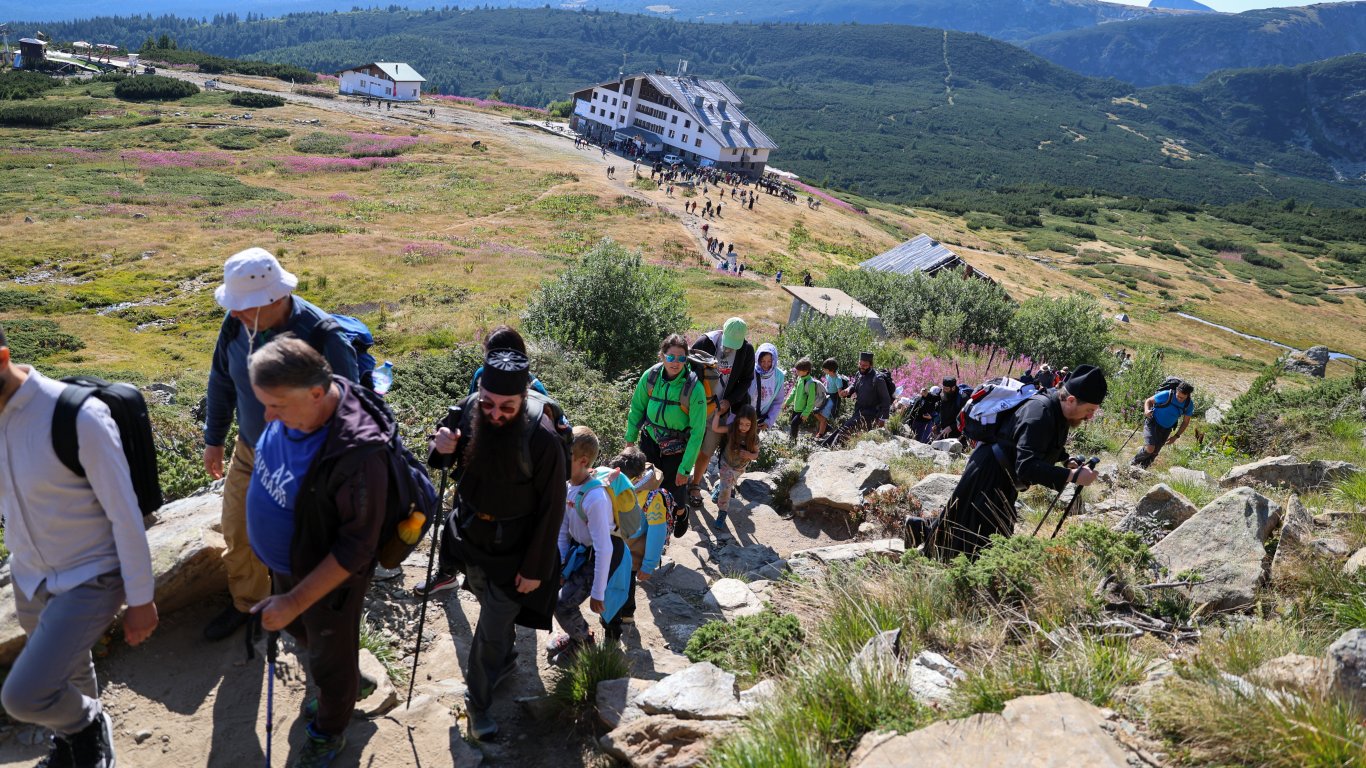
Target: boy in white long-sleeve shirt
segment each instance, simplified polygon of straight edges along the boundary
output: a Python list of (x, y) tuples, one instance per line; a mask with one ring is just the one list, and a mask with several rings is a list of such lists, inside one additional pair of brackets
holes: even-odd
[(86, 476), (79, 476), (61, 463), (52, 444), (52, 423), (58, 400), (67, 385), (13, 362), (3, 333), (0, 329), (0, 508), (3, 512), (18, 619), (29, 638), (0, 690), (0, 701), (9, 717), (48, 728), (54, 735), (46, 765), (85, 768), (111, 768), (115, 764), (110, 720), (100, 705), (90, 650), (127, 602), (123, 631), (131, 646), (145, 641), (157, 625), (153, 570), (142, 518), (118, 431), (107, 406), (94, 396), (85, 400), (76, 417), (79, 460)]
[(593, 612), (602, 616), (608, 580), (614, 560), (614, 548), (625, 550), (613, 535), (614, 519), (611, 501), (605, 488), (591, 473), (599, 452), (598, 438), (591, 429), (579, 425), (573, 431), (571, 475), (568, 484), (565, 515), (559, 532), (558, 545), (563, 568), (560, 593), (554, 616), (565, 632), (550, 641), (546, 651), (553, 659), (570, 657), (580, 646), (594, 641), (580, 608), (586, 597)]

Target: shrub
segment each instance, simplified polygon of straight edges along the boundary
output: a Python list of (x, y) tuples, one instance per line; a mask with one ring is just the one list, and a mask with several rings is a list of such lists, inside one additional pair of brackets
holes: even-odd
[(820, 366), (825, 358), (830, 357), (838, 360), (840, 372), (847, 376), (856, 370), (860, 352), (870, 350), (880, 345), (874, 333), (862, 319), (846, 315), (828, 316), (808, 312), (802, 314), (796, 321), (785, 326), (777, 340), (779, 359), (784, 361), (790, 367), (803, 357), (809, 357), (813, 364), (813, 373), (819, 374)]
[(296, 138), (292, 144), (295, 151), (307, 154), (336, 155), (343, 154), (350, 140), (347, 136), (316, 131)]
[(594, 367), (608, 375), (643, 369), (656, 360), (659, 342), (671, 333), (682, 331), (691, 325), (682, 288), (670, 271), (644, 263), (639, 252), (631, 252), (609, 240), (604, 240), (558, 277), (542, 285), (530, 301), (524, 316), (527, 330), (533, 337), (551, 340), (585, 355)]
[(972, 345), (991, 345), (1002, 342), (1016, 305), (999, 285), (985, 280), (965, 279), (955, 272), (944, 271), (932, 277), (919, 273), (911, 276), (864, 270), (836, 270), (827, 281), (831, 286), (844, 291), (877, 313), (890, 330), (905, 335), (923, 334), (944, 339), (953, 334), (956, 341)]
[(131, 101), (160, 101), (180, 99), (200, 92), (199, 87), (193, 83), (173, 78), (157, 75), (143, 75), (122, 80), (115, 85), (114, 93), (118, 98)]
[(980, 551), (976, 561), (959, 554), (949, 566), (950, 581), (961, 598), (970, 598), (976, 594), (984, 594), (1001, 603), (1024, 603), (1034, 596), (1037, 583), (1045, 569), (1054, 566), (1059, 558), (1071, 559), (1066, 551), (1053, 547), (1044, 539), (1024, 536), (1008, 538), (994, 533), (988, 545)]
[(0, 107), (0, 125), (43, 127), (50, 127), (78, 119), (89, 114), (90, 108), (87, 104), (73, 103), (26, 103)]
[(206, 141), (221, 149), (230, 150), (245, 150), (254, 148), (259, 145), (259, 140), (255, 130), (250, 128), (234, 127), (208, 133), (205, 137)]
[(1242, 257), (1245, 262), (1261, 267), (1278, 270), (1283, 269), (1285, 265), (1282, 261), (1274, 257), (1252, 251), (1243, 253)]
[(598, 686), (600, 682), (631, 676), (630, 664), (618, 645), (611, 643), (583, 645), (568, 666), (555, 671), (550, 696), (570, 715), (578, 717), (593, 707)]
[(85, 347), (84, 342), (76, 336), (62, 331), (56, 323), (50, 320), (13, 319), (4, 321), (2, 325), (13, 357), (18, 362), (29, 362), (62, 352), (79, 350)]
[(1085, 638), (1065, 645), (1055, 652), (1044, 651), (1037, 645), (1006, 653), (978, 671), (972, 672), (955, 688), (955, 697), (963, 708), (972, 713), (1000, 712), (1009, 700), (1022, 696), (1061, 692), (1066, 692), (1098, 706), (1110, 706), (1116, 691), (1123, 687), (1141, 682), (1144, 678), (1149, 659), (1126, 642)]
[(1122, 375), (1110, 378), (1104, 415), (1126, 425), (1138, 425), (1142, 416), (1142, 403), (1149, 397), (1156, 393), (1166, 376), (1162, 359), (1155, 349), (1141, 347), (1134, 353), (1130, 367)]
[(235, 106), (254, 109), (260, 109), (280, 107), (284, 106), (286, 102), (284, 98), (277, 95), (252, 92), (235, 92), (229, 98), (229, 102)]
[(587, 426), (596, 433), (599, 439), (601, 463), (618, 453), (624, 445), (624, 429), (634, 384), (632, 379), (609, 381), (592, 366), (585, 355), (546, 342), (533, 342), (530, 349), (533, 371), (560, 405), (572, 424)]
[(733, 622), (714, 620), (702, 626), (690, 637), (684, 653), (692, 663), (707, 661), (738, 674), (752, 682), (782, 673), (801, 647), (804, 634), (795, 615), (781, 614), (767, 609), (757, 615), (737, 617)]
[(56, 87), (61, 81), (42, 73), (19, 70), (0, 72), (0, 101), (9, 100), (20, 100), (41, 97), (44, 92)]
[(1037, 361), (1074, 367), (1084, 363), (1113, 368), (1114, 358), (1107, 351), (1113, 340), (1113, 324), (1094, 297), (1087, 294), (1072, 294), (1061, 298), (1035, 297), (1027, 300), (1011, 318), (1009, 335), (1014, 350)]

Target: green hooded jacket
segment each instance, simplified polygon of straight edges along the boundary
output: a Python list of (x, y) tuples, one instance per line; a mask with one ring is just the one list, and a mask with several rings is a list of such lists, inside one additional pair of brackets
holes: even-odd
[[(686, 445), (678, 472), (686, 475), (692, 472), (705, 434), (707, 421), (707, 407), (704, 389), (687, 368), (672, 380), (667, 378), (661, 363), (642, 374), (632, 396), (625, 437), (627, 443), (636, 443), (643, 428), (657, 443), (661, 441), (660, 429), (687, 433)], [(686, 414), (680, 404), (690, 378), (693, 382), (687, 399), (688, 409)], [(650, 381), (652, 376), (656, 379), (651, 393)]]
[(784, 408), (789, 407), (798, 415), (804, 419), (808, 418), (816, 406), (819, 400), (819, 385), (809, 374), (799, 377), (795, 382), (792, 390), (784, 403)]

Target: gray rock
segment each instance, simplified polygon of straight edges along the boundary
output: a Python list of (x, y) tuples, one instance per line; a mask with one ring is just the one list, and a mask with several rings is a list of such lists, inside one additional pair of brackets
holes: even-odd
[(1201, 486), (1213, 488), (1215, 485), (1213, 478), (1206, 472), (1202, 470), (1196, 470), (1184, 467), (1173, 467), (1168, 470), (1168, 475), (1173, 480)]
[(1145, 534), (1155, 528), (1171, 530), (1193, 517), (1198, 511), (1191, 502), (1165, 484), (1160, 483), (1151, 488), (1139, 501), (1132, 512), (1120, 523), (1116, 529), (1125, 532), (1136, 532)]
[(904, 541), (900, 539), (882, 539), (866, 542), (855, 542), (794, 552), (789, 563), (795, 572), (796, 566), (792, 563), (797, 559), (811, 559), (828, 565), (837, 562), (846, 562), (865, 557), (875, 556), (898, 557), (905, 551)]
[(1292, 372), (1301, 373), (1323, 379), (1326, 373), (1326, 368), (1330, 358), (1330, 352), (1327, 347), (1318, 345), (1301, 352), (1291, 353), (1283, 363), (1285, 370)]
[(1318, 555), (1335, 559), (1348, 559), (1353, 553), (1353, 549), (1350, 543), (1344, 538), (1340, 536), (1328, 536), (1317, 538), (1310, 542), (1309, 548)]
[(634, 768), (690, 768), (701, 764), (715, 741), (739, 727), (733, 722), (721, 720), (689, 720), (666, 715), (651, 715), (621, 724), (600, 739), (599, 744), (606, 753)]
[(534, 721), (552, 721), (561, 710), (558, 702), (551, 696), (547, 694), (541, 695), (525, 696), (514, 699), (515, 703)]
[(798, 482), (790, 491), (789, 495), (794, 509), (815, 505), (846, 511), (850, 511), (862, 505), (864, 493), (892, 480), (885, 460), (874, 456), (872, 452), (864, 449), (865, 443), (854, 450), (817, 453), (812, 455)]
[(746, 583), (738, 579), (730, 578), (724, 578), (715, 582), (710, 588), (704, 600), (705, 605), (725, 611), (727, 615), (755, 613), (762, 609), (762, 604), (750, 589)]
[(786, 572), (788, 567), (788, 560), (781, 559), (776, 561), (769, 563), (759, 568), (746, 573), (746, 578), (751, 582), (762, 580), (776, 581), (782, 578)]
[(928, 651), (921, 651), (909, 665), (909, 683), (912, 695), (923, 704), (937, 708), (946, 708), (950, 704), (955, 684), (967, 677), (958, 667), (939, 654)]
[(1256, 590), (1267, 578), (1270, 564), (1263, 543), (1280, 523), (1281, 506), (1248, 488), (1238, 488), (1217, 498), (1151, 548), (1153, 554), (1172, 576), (1186, 572), (1196, 572), (1204, 582), (1193, 587), (1192, 598), (1197, 605), (1206, 603), (1214, 610), (1244, 609), (1252, 604)]
[(1360, 394), (1360, 402), (1359, 415), (1364, 419), (1366, 419), (1366, 388), (1363, 388)]
[(868, 640), (862, 648), (849, 662), (848, 669), (851, 676), (856, 676), (861, 673), (866, 674), (895, 675), (899, 674), (900, 660), (900, 629), (881, 631)]
[(937, 472), (927, 475), (909, 489), (909, 494), (917, 499), (921, 504), (922, 514), (936, 513), (943, 509), (958, 483), (961, 476)]
[(948, 453), (955, 456), (962, 453), (962, 444), (957, 440), (950, 440), (946, 439), (942, 440), (933, 441), (930, 445), (932, 449)]
[(1302, 502), (1297, 494), (1292, 494), (1288, 500), (1285, 518), (1281, 528), (1280, 541), (1280, 546), (1304, 546), (1313, 539), (1314, 520)]
[(398, 695), (391, 681), (387, 670), (369, 650), (361, 649), (358, 656), (358, 665), (361, 672), (378, 683), (374, 694), (356, 703), (356, 711), (366, 718), (373, 718), (381, 716), (392, 710), (398, 703)]
[(733, 574), (747, 573), (764, 567), (781, 559), (778, 553), (770, 547), (752, 542), (747, 547), (732, 539), (722, 542), (719, 547), (714, 545), (706, 551), (709, 559), (722, 573)]
[(1226, 416), (1228, 408), (1217, 406), (1212, 406), (1207, 408), (1203, 418), (1208, 425), (1216, 426), (1221, 424)]
[(815, 558), (794, 556), (786, 562), (794, 578), (806, 581), (812, 581), (820, 578), (823, 574), (823, 570), (820, 564)]
[(1328, 674), (1327, 665), (1323, 658), (1298, 654), (1289, 654), (1265, 662), (1246, 675), (1248, 681), (1262, 687), (1274, 690), (1282, 690), (1311, 695), (1320, 694), (1326, 691)]
[(1366, 568), (1366, 548), (1362, 548), (1353, 554), (1346, 562), (1343, 567), (1343, 572), (1345, 575), (1352, 576), (1356, 575), (1361, 569)]
[(1082, 765), (1092, 768), (1130, 768), (1129, 753), (1110, 733), (1111, 726), (1104, 711), (1065, 692), (1011, 699), (1001, 714), (981, 714), (958, 720), (939, 722), (910, 734), (890, 736), (882, 732), (865, 735), (847, 763), (852, 768), (902, 768), (911, 764), (919, 768), (1059, 768)]
[(150, 739), (153, 734), (150, 730), (144, 730), (137, 731), (133, 738), (135, 743), (139, 745)]
[(1330, 647), (1327, 654), (1330, 690), (1340, 696), (1354, 707), (1359, 715), (1366, 716), (1366, 629), (1358, 628), (1349, 630), (1339, 637)]
[(633, 700), (656, 683), (653, 681), (630, 678), (619, 678), (600, 682), (596, 690), (595, 699), (596, 710), (602, 723), (610, 730), (620, 725), (645, 716), (644, 712), (634, 705)]
[(740, 701), (747, 711), (752, 711), (775, 697), (778, 692), (777, 683), (771, 679), (766, 679), (740, 693)]
[(1283, 455), (1263, 459), (1253, 463), (1235, 467), (1219, 481), (1224, 488), (1255, 484), (1277, 485), (1299, 492), (1311, 491), (1346, 478), (1361, 470), (1348, 462), (1323, 460), (1301, 461), (1290, 455)]
[(633, 703), (648, 714), (664, 714), (686, 719), (706, 720), (739, 718), (747, 715), (746, 711), (740, 704), (735, 685), (735, 676), (722, 670), (709, 662), (700, 662), (665, 678), (635, 698)]
[(740, 496), (749, 501), (767, 504), (772, 498), (777, 489), (777, 482), (772, 474), (765, 472), (749, 472), (742, 475), (737, 485), (737, 491)]

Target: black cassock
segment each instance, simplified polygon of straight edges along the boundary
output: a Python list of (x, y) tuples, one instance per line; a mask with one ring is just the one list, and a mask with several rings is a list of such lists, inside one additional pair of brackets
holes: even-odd
[(1059, 491), (1065, 487), (1070, 470), (1058, 464), (1067, 460), (1065, 446), (1069, 428), (1056, 392), (1035, 395), (1023, 404), (1000, 425), (998, 432), (1003, 438), (994, 445), (983, 443), (974, 450), (960, 479), (926, 545), (926, 554), (947, 561), (961, 553), (973, 558), (993, 533), (1008, 536), (1013, 534), (1017, 516), (1015, 504), (1019, 492), (1015, 486), (1043, 485)]

